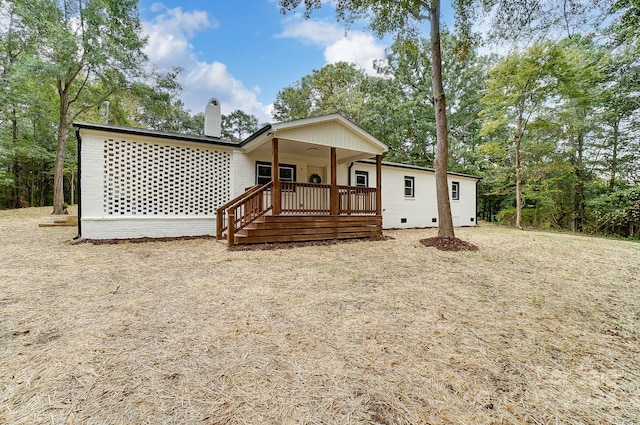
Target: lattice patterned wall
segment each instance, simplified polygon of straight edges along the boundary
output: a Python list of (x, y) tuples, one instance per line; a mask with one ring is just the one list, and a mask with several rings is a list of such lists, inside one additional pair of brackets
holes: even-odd
[(231, 153), (214, 150), (109, 139), (104, 141), (104, 213), (111, 215), (215, 215), (215, 209), (230, 199), (230, 181)]

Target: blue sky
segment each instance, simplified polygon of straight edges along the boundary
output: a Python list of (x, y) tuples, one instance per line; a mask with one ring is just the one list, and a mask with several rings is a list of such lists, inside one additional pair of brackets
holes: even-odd
[[(356, 26), (345, 33), (344, 27), (336, 23), (332, 8), (328, 6), (313, 14), (311, 19), (305, 20), (302, 11), (281, 15), (277, 0), (167, 0), (161, 1), (139, 0), (139, 9), (145, 32), (149, 39), (146, 52), (152, 63), (165, 70), (177, 65), (184, 69), (180, 81), (185, 88), (180, 98), (192, 113), (202, 112), (209, 98), (216, 97), (221, 101), (223, 115), (239, 109), (256, 116), (263, 122), (271, 122), (270, 109), (278, 91), (327, 64), (339, 61), (355, 62), (369, 73), (373, 73), (373, 60), (383, 58), (385, 49), (391, 42), (387, 39), (381, 40)], [(451, 15), (449, 7), (442, 9), (446, 18)]]

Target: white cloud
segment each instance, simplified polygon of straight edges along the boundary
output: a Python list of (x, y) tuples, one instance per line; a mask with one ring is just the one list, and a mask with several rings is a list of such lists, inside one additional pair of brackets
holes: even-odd
[(323, 21), (313, 20), (301, 20), (296, 17), (283, 20), (285, 28), (281, 33), (276, 35), (277, 38), (291, 38), (296, 39), (306, 45), (311, 44), (321, 47), (325, 47), (334, 43), (339, 40), (345, 35), (345, 31), (334, 24)]
[(158, 14), (153, 22), (171, 31), (179, 30), (184, 32), (190, 37), (200, 30), (207, 27), (218, 27), (219, 23), (215, 20), (210, 20), (206, 11), (201, 11), (197, 10), (185, 12), (180, 7), (169, 9), (161, 3), (154, 3), (151, 7), (151, 11)]
[(314, 45), (323, 49), (325, 61), (329, 64), (341, 61), (355, 63), (361, 67), (370, 75), (376, 75), (373, 65), (375, 60), (384, 59), (384, 55), (386, 46), (369, 33), (353, 29), (347, 32), (336, 24), (318, 20), (301, 20), (299, 18), (284, 20), (285, 29), (275, 37), (295, 39), (306, 45)]
[(217, 98), (220, 102), (223, 114), (228, 114), (237, 109), (256, 116), (262, 123), (271, 121), (270, 109), (258, 101), (257, 96), (260, 90), (259, 86), (249, 91), (243, 83), (232, 76), (228, 71), (226, 65), (220, 62), (207, 63), (199, 62), (184, 73), (184, 86), (191, 88), (184, 92), (182, 98), (186, 105), (194, 105), (192, 112), (203, 112), (208, 100), (212, 97)]
[(366, 73), (375, 76), (376, 72), (373, 66), (374, 61), (384, 58), (385, 47), (377, 42), (371, 34), (361, 33), (354, 33), (342, 38), (331, 45), (326, 47), (324, 53), (325, 60), (329, 63), (333, 63), (341, 61), (350, 62), (354, 62), (364, 69)]
[(216, 28), (219, 24), (204, 11), (183, 11), (180, 7), (169, 9), (161, 3), (155, 3), (151, 9), (156, 15), (152, 21), (142, 23), (149, 41), (145, 51), (152, 63), (164, 71), (179, 65), (184, 71), (179, 79), (184, 88), (181, 97), (185, 107), (193, 113), (203, 112), (209, 99), (214, 96), (220, 100), (223, 114), (228, 114), (237, 109), (256, 116), (261, 122), (271, 121), (270, 106), (261, 104), (256, 97), (260, 87), (248, 89), (230, 73), (225, 64), (215, 61), (211, 63), (201, 61), (189, 40), (205, 28)]

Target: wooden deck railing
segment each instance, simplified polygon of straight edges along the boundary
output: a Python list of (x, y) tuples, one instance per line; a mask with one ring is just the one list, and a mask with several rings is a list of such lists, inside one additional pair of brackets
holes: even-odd
[(283, 214), (316, 214), (320, 215), (325, 214), (330, 214), (330, 194), (331, 186), (324, 184), (318, 184), (291, 182), (281, 182), (282, 191), (281, 202), (281, 210)]
[[(282, 207), (282, 213), (288, 213), (299, 214), (303, 213), (312, 214), (331, 214), (330, 197), (331, 185), (290, 182), (281, 182), (282, 190), (282, 195), (281, 199)], [(376, 214), (376, 188), (348, 186), (338, 186), (338, 213), (350, 215), (353, 214)]]
[[(218, 239), (222, 239), (224, 232), (227, 231), (228, 246), (234, 246), (234, 234), (255, 220), (273, 210), (272, 196), (273, 182), (261, 186), (255, 186), (217, 209), (217, 227), (216, 234)], [(299, 214), (320, 215), (330, 215), (332, 210), (331, 205), (331, 185), (291, 182), (281, 182), (281, 215)], [(377, 188), (346, 186), (337, 186), (338, 194), (338, 206), (335, 210), (340, 215), (377, 215), (376, 201)]]
[(369, 215), (373, 215), (377, 214), (376, 197), (377, 189), (368, 187), (338, 186), (339, 192), (339, 214), (344, 215), (356, 215), (360, 214)]

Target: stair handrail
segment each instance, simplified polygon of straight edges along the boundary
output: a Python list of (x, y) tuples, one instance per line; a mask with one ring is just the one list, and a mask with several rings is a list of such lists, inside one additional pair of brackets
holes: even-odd
[(223, 232), (228, 229), (227, 228), (226, 218), (225, 214), (227, 209), (241, 200), (250, 195), (254, 193), (264, 186), (261, 185), (254, 185), (244, 192), (236, 197), (232, 199), (216, 209), (216, 239), (222, 239)]
[[(273, 205), (270, 201), (266, 206), (262, 198), (263, 193), (272, 189), (274, 183), (270, 182), (264, 185), (252, 188), (235, 199), (234, 203), (227, 203), (225, 211), (217, 211), (222, 213), (222, 218), (219, 214), (218, 219), (221, 224), (221, 230), (217, 239), (222, 239), (222, 233), (227, 229), (227, 236), (228, 246), (233, 246), (235, 243), (235, 234), (237, 232), (268, 212), (273, 209)], [(239, 210), (241, 215), (237, 216)], [(224, 220), (225, 224), (222, 224)]]
[[(258, 189), (244, 197), (234, 204), (227, 208), (227, 245), (230, 247), (235, 244), (235, 235), (237, 232), (253, 222), (258, 218), (264, 215), (269, 211), (273, 209), (273, 203), (269, 202), (266, 206), (263, 199), (263, 193), (271, 190), (273, 186), (273, 182), (269, 182)], [(240, 216), (237, 215), (240, 210)]]

